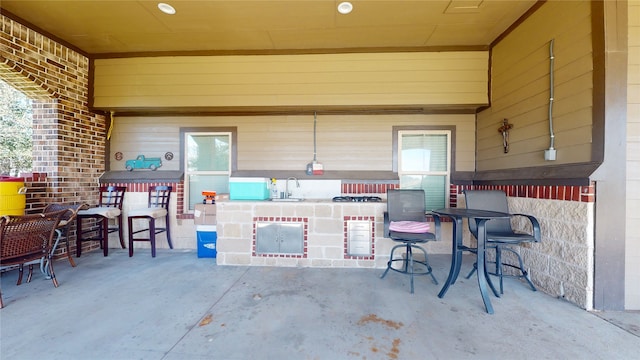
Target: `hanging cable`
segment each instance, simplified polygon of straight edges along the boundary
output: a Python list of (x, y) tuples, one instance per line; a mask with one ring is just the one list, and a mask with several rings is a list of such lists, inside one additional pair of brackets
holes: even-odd
[(314, 163), (317, 162), (317, 158), (316, 139), (316, 134), (317, 118), (317, 114), (314, 110), (314, 129), (313, 134), (314, 144), (313, 161)]
[(107, 140), (110, 140), (114, 124), (114, 116), (115, 112), (114, 111), (110, 111), (110, 115), (109, 120), (110, 121), (109, 128), (107, 134)]

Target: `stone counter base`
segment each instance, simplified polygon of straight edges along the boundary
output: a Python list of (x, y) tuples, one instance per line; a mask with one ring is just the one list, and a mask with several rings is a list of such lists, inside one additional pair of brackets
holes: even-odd
[[(385, 268), (393, 242), (383, 237), (383, 213), (386, 209), (386, 203), (338, 203), (327, 200), (308, 200), (295, 203), (275, 203), (267, 201), (221, 201), (217, 203), (218, 224), (217, 257), (217, 265), (236, 265), (312, 267)], [(261, 253), (258, 246), (257, 223), (302, 223), (304, 227), (302, 251), (291, 253), (273, 251)], [(357, 221), (364, 236), (358, 239), (363, 246), (359, 246), (355, 254), (353, 243), (350, 250), (348, 234), (350, 221)]]

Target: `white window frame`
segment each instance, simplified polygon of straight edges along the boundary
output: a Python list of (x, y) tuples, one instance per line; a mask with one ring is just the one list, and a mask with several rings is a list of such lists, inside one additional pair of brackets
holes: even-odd
[[(445, 176), (444, 196), (445, 202), (445, 207), (449, 207), (449, 191), (451, 182), (452, 140), (452, 130), (428, 130), (399, 130), (397, 137), (397, 153), (398, 159), (397, 164), (397, 168), (399, 179), (406, 175), (435, 176)], [(446, 171), (417, 171), (419, 170), (406, 171), (402, 169), (402, 141), (404, 135), (447, 135), (446, 154), (447, 154), (446, 165)]]
[[(189, 209), (190, 201), (190, 175), (226, 175), (230, 178), (233, 168), (233, 155), (234, 143), (233, 145), (234, 138), (233, 133), (228, 131), (188, 131), (183, 133), (183, 151), (184, 157), (183, 161), (184, 167), (184, 180), (183, 213), (193, 213), (194, 209)], [(209, 136), (215, 136), (226, 135), (229, 139), (229, 168), (224, 171), (213, 171), (209, 170), (205, 171), (190, 171), (188, 168), (188, 161), (189, 151), (187, 138), (192, 135), (203, 136), (211, 135)]]

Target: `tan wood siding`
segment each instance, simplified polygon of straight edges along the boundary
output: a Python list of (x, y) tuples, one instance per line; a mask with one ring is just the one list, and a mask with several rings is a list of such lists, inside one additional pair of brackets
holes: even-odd
[(633, 0), (628, 2), (628, 83), (627, 94), (628, 98), (627, 121), (627, 194), (626, 215), (625, 286), (625, 309), (640, 309), (640, 268), (640, 236), (637, 225), (640, 221), (640, 0)]
[(183, 107), (341, 105), (434, 105), (487, 104), (488, 54), (485, 50), (462, 52), (396, 53), (297, 55), (160, 57), (113, 59), (97, 59), (95, 63), (94, 92), (94, 106), (101, 109)]
[[(173, 117), (115, 117), (111, 146), (111, 170), (124, 170), (124, 160), (135, 158), (139, 153), (151, 157), (164, 157), (165, 152), (171, 152), (175, 155), (172, 161), (163, 160), (162, 170), (178, 170), (181, 153), (179, 134), (180, 127), (237, 127), (238, 161), (238, 170), (304, 170), (306, 164), (313, 159), (313, 116), (283, 116)], [(475, 118), (473, 114), (462, 115), (317, 115), (317, 159), (328, 170), (392, 171), (392, 126), (436, 125), (456, 126), (456, 171), (474, 171), (474, 148)], [(115, 152), (123, 152), (123, 161), (115, 160)]]
[[(593, 68), (592, 58), (590, 2), (566, 1), (549, 1), (521, 25), (494, 47), (492, 51), (491, 107), (478, 114), (477, 135), (477, 167), (479, 171), (582, 162), (591, 161)], [(549, 103), (549, 42), (555, 38), (554, 50), (555, 60), (553, 122), (557, 160), (551, 163), (544, 160), (544, 150), (550, 147), (550, 132), (548, 111)], [(503, 152), (502, 137), (498, 130), (504, 118), (514, 125), (509, 134), (509, 154)]]

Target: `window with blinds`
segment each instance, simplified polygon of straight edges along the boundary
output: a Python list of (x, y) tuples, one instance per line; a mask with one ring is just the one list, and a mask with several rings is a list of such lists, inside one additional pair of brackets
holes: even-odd
[(450, 180), (450, 166), (451, 132), (444, 130), (404, 130), (398, 132), (398, 173), (400, 180), (400, 187), (407, 189), (424, 189), (426, 196), (426, 209), (431, 210), (448, 207), (448, 192)]

